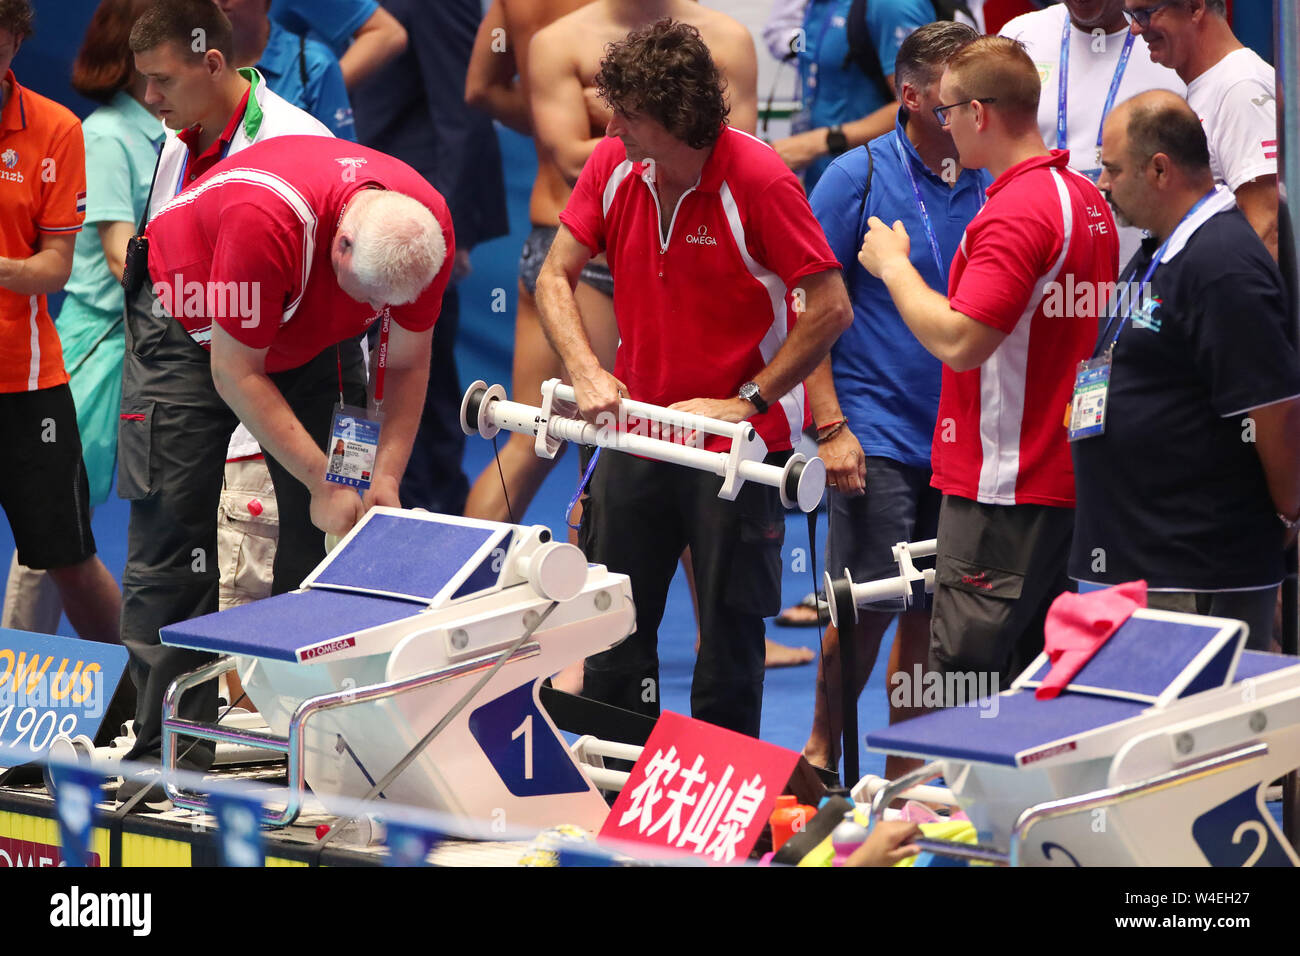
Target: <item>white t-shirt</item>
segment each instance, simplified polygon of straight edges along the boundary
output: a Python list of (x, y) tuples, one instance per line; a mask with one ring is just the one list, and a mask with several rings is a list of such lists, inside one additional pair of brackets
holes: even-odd
[(1223, 182), (1234, 192), (1243, 184), (1263, 176), (1277, 176), (1278, 145), (1274, 69), (1248, 47), (1229, 54), (1187, 86), (1187, 101), (1202, 121), (1208, 140), (1213, 173), (1217, 181)]
[[(1096, 182), (1101, 172), (1097, 146), (1106, 100), (1129, 32), (1128, 28), (1113, 33), (1091, 32), (1072, 25), (1069, 52), (1066, 146), (1071, 152), (1070, 166)], [(1009, 20), (1000, 35), (1021, 41), (1038, 68), (1042, 88), (1038, 116), (1041, 133), (1048, 148), (1058, 148), (1059, 69), (1061, 58), (1061, 38), (1069, 12), (1062, 3)], [(1165, 89), (1185, 97), (1187, 89), (1174, 71), (1152, 63), (1146, 41), (1136, 36), (1113, 106), (1151, 89)], [(1135, 227), (1120, 227), (1119, 232), (1121, 269), (1136, 251), (1145, 233)]]

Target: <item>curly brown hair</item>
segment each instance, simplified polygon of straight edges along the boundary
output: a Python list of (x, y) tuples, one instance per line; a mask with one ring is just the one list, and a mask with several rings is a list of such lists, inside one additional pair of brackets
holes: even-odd
[(630, 33), (624, 40), (609, 45), (595, 77), (595, 84), (600, 95), (611, 108), (627, 115), (644, 113), (664, 126), (669, 133), (696, 150), (710, 147), (721, 134), (729, 109), (725, 97), (725, 83), (697, 29), (685, 23), (664, 18), (647, 29)]
[(13, 34), (20, 41), (33, 33), (33, 10), (28, 0), (0, 0), (0, 28)]

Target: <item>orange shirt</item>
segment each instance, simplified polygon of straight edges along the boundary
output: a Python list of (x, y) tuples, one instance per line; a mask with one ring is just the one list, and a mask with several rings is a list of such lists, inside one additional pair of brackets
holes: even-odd
[[(41, 234), (70, 235), (80, 231), (85, 216), (86, 194), (84, 139), (76, 115), (58, 103), (20, 87), (11, 71), (7, 76), (11, 91), (0, 118), (0, 257), (26, 259), (38, 252)], [(0, 392), (21, 392), (53, 387), (68, 382), (60, 344), (44, 295), (25, 296), (0, 288)]]

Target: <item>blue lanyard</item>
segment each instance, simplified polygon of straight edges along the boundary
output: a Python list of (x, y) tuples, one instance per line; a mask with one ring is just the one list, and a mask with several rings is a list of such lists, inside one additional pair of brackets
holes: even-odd
[(579, 486), (572, 497), (565, 511), (565, 522), (572, 530), (580, 531), (580, 524), (575, 524), (570, 520), (573, 510), (577, 505), (590, 479), (601, 453), (601, 448), (597, 447), (594, 452), (585, 471), (580, 480)]
[[(1058, 98), (1057, 149), (1068, 149), (1067, 114), (1069, 66), (1072, 23), (1067, 12), (1062, 38), (1058, 83)], [(1102, 131), (1105, 119), (1113, 107), (1134, 45), (1135, 36), (1130, 30), (1126, 36), (1125, 42), (1103, 108), (1096, 144), (1099, 151), (1102, 145)]]
[[(1209, 192), (1199, 199), (1195, 205), (1186, 213), (1175, 228), (1156, 251), (1138, 289), (1147, 287), (1158, 267), (1164, 254), (1177, 231), (1190, 218), (1207, 202), (1215, 196), (1217, 190), (1212, 188)], [(1128, 295), (1132, 285), (1131, 277), (1129, 282), (1120, 289), (1114, 308), (1102, 333), (1101, 340), (1105, 339), (1120, 312), (1120, 303), (1127, 298), (1128, 304), (1107, 347), (1107, 351), (1113, 350), (1124, 326), (1130, 317), (1133, 307), (1132, 296)]]
[[(948, 276), (948, 270), (943, 263), (943, 259), (925, 202), (920, 192), (910, 161), (902, 147), (897, 134), (894, 143), (902, 165), (907, 175), (922, 221), (936, 266), (941, 280), (946, 283)], [(981, 209), (983, 205), (983, 196), (981, 196)]]

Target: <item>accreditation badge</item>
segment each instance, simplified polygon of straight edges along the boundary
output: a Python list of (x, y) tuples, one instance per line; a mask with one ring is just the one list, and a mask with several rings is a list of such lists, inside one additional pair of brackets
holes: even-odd
[(327, 462), (325, 480), (365, 491), (370, 487), (379, 443), (381, 421), (377, 418), (368, 418), (364, 409), (343, 405), (335, 409), (326, 450)]
[(1112, 362), (1109, 349), (1103, 356), (1080, 362), (1077, 371), (1068, 425), (1070, 442), (1105, 434), (1105, 416)]

